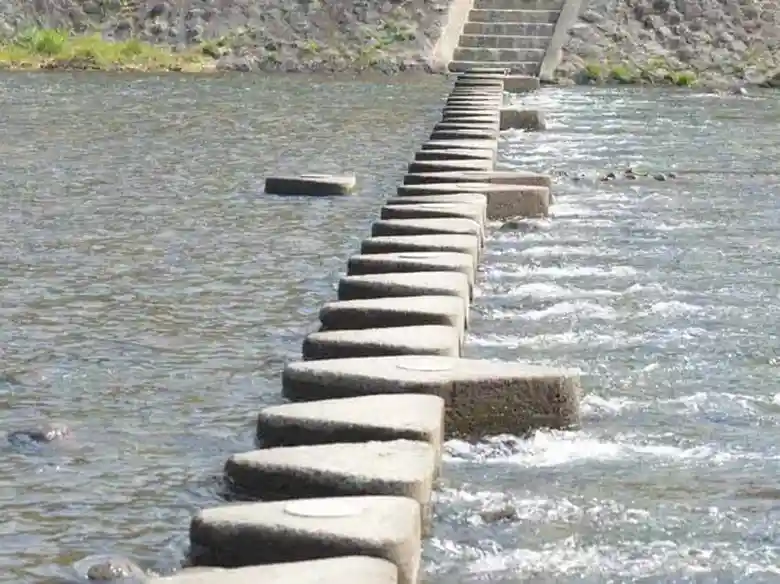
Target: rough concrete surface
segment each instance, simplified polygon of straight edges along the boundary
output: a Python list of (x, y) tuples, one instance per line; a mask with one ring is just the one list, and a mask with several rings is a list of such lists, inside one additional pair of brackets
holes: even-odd
[(468, 254), (472, 256), (475, 268), (478, 264), (481, 251), (481, 243), (480, 238), (468, 235), (455, 235), (448, 234), (442, 235), (396, 236), (375, 237), (364, 240), (361, 244), (360, 253), (367, 254), (410, 252), (454, 252)]
[(369, 496), (297, 500), (293, 501), (231, 504), (202, 510), (193, 517), (190, 526), (191, 558), (192, 565), (207, 565), (223, 567), (239, 567), (358, 555), (388, 560), (397, 567), (399, 584), (417, 584), (420, 560), (420, 505), (409, 497)]
[(394, 440), (406, 439), (426, 442), (436, 451), (438, 461), (443, 438), (444, 402), (437, 396), (418, 394), (370, 395), (360, 397), (285, 404), (264, 408), (257, 417), (257, 441), (264, 447), (270, 447)]
[(420, 393), (438, 395), (444, 399), (447, 407), (445, 429), (448, 435), (474, 437), (505, 433), (521, 435), (538, 428), (564, 428), (576, 426), (579, 421), (579, 376), (568, 370), (513, 363), (439, 357), (406, 356), (290, 363), (283, 372), (283, 392), (286, 397), (300, 401), (360, 396), (372, 393)]
[(464, 305), (461, 299), (454, 296), (415, 296), (409, 297), (381, 298), (328, 302), (320, 310), (319, 317), (322, 324), (321, 330), (344, 330), (431, 325), (448, 326), (460, 330), (465, 329), (467, 320)]
[(361, 254), (349, 257), (347, 275), (359, 275), (418, 272), (435, 272), (450, 271), (463, 273), (466, 277), (471, 290), (475, 282), (476, 272), (472, 255), (454, 252), (403, 252), (399, 253), (375, 254)]
[(483, 241), (483, 231), (481, 213), (478, 220), (470, 218), (451, 217), (433, 218), (405, 218), (381, 219), (372, 223), (371, 230), (371, 237), (407, 235), (448, 234), (456, 234), (473, 235)]

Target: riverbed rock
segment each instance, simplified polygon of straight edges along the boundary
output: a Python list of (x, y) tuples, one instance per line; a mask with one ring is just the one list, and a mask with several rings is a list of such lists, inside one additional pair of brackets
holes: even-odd
[(97, 583), (106, 584), (112, 583), (121, 584), (143, 584), (148, 580), (144, 570), (131, 560), (125, 557), (117, 555), (96, 555), (87, 557), (73, 563), (73, 570), (78, 578)]
[(57, 422), (52, 422), (29, 428), (11, 431), (7, 436), (7, 440), (13, 445), (19, 446), (32, 445), (41, 445), (69, 438), (71, 435), (71, 430), (66, 424)]

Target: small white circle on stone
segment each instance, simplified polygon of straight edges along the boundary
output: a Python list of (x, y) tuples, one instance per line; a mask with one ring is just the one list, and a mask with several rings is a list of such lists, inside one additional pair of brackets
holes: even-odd
[(322, 518), (333, 518), (354, 516), (362, 513), (363, 508), (349, 501), (320, 499), (318, 500), (310, 500), (294, 501), (286, 505), (284, 509), (287, 514), (301, 517)]
[(446, 371), (452, 369), (452, 365), (443, 361), (424, 359), (416, 359), (414, 360), (410, 360), (397, 363), (397, 368), (405, 370), (427, 372)]

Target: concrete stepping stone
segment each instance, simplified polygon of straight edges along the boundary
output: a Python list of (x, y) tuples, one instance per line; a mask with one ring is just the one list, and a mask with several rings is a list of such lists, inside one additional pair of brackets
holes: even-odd
[(462, 128), (460, 129), (435, 129), (430, 135), (430, 140), (448, 140), (471, 139), (479, 139), (488, 140), (497, 139), (498, 135), (498, 130), (492, 129), (468, 129)]
[[(320, 309), (319, 318), (322, 325), (321, 330), (336, 330), (369, 329), (431, 325), (448, 326), (462, 331), (466, 328), (467, 313), (461, 300), (454, 296), (417, 296), (411, 297), (380, 298), (329, 302)], [(359, 256), (363, 257), (377, 257), (375, 256)]]
[(256, 434), (261, 447), (274, 447), (374, 441), (413, 440), (429, 444), (434, 451), (439, 462), (444, 432), (444, 401), (438, 396), (418, 394), (397, 394), (393, 395), (370, 395), (352, 398), (292, 403), (268, 407), (262, 410), (258, 416)]
[(294, 562), (230, 569), (207, 567), (186, 568), (170, 576), (156, 577), (146, 580), (148, 584), (344, 584), (344, 574), (349, 574), (354, 581), (363, 584), (398, 584), (398, 571), (395, 565), (386, 560), (362, 556), (350, 556)]
[(477, 121), (473, 120), (460, 122), (443, 120), (434, 124), (434, 130), (443, 129), (472, 129), (481, 130), (485, 129), (492, 130), (496, 130), (499, 128), (499, 124), (494, 121), (484, 122)]
[(550, 191), (547, 187), (485, 183), (428, 183), (416, 185), (405, 184), (398, 187), (397, 191), (398, 197), (443, 194), (476, 193), (485, 194), (488, 200), (487, 209), (488, 219), (506, 219), (516, 217), (538, 217), (545, 216), (549, 213), (550, 199)]
[(470, 170), (474, 171), (485, 170), (491, 170), (495, 164), (492, 159), (481, 160), (477, 159), (469, 160), (447, 160), (421, 161), (417, 160), (409, 163), (408, 168), (408, 173), (415, 173), (438, 172), (452, 170)]
[(540, 88), (540, 79), (536, 77), (521, 75), (508, 75), (505, 80), (504, 90), (510, 93), (525, 93), (537, 90)]
[(419, 161), (442, 160), (473, 160), (471, 159), (495, 161), (496, 152), (488, 149), (444, 149), (442, 150), (422, 150), (415, 153), (415, 160)]
[(335, 196), (351, 194), (356, 185), (356, 177), (352, 175), (341, 176), (318, 174), (305, 174), (296, 177), (274, 176), (265, 178), (265, 192), (269, 194), (301, 196)]
[(333, 330), (313, 332), (307, 335), (303, 342), (302, 355), (304, 360), (317, 360), (402, 355), (430, 355), (460, 357), (463, 338), (463, 329), (449, 326), (433, 325), (395, 327), (354, 330)]
[(546, 120), (543, 112), (536, 110), (530, 110), (511, 107), (501, 109), (500, 114), (500, 130), (517, 129), (527, 131), (540, 131), (546, 129)]
[(348, 259), (347, 275), (360, 275), (394, 273), (433, 272), (451, 271), (465, 274), (471, 291), (475, 282), (476, 272), (471, 254), (452, 252), (400, 252), (398, 253), (368, 254), (354, 255)]
[(463, 203), (467, 205), (475, 205), (482, 207), (486, 210), (487, 204), (487, 198), (484, 194), (478, 193), (452, 193), (450, 194), (434, 194), (415, 196), (396, 196), (389, 198), (385, 201), (385, 207), (394, 207), (400, 205), (418, 205)]
[(379, 253), (420, 252), (435, 252), (444, 251), (470, 254), (473, 259), (475, 270), (478, 264), (481, 251), (481, 246), (479, 238), (465, 235), (421, 235), (417, 236), (393, 236), (369, 238), (361, 243), (360, 253), (364, 254)]
[(424, 442), (403, 440), (268, 448), (231, 455), (225, 466), (225, 474), (230, 483), (241, 495), (264, 501), (316, 498), (379, 495), (409, 497), (419, 504), (423, 536), (430, 531), (432, 485), (439, 465), (435, 450)]
[(380, 209), (380, 216), (381, 220), (404, 219), (453, 218), (466, 218), (479, 224), (480, 230), (477, 234), (482, 236), (487, 215), (487, 198), (482, 202), (477, 203), (467, 202), (447, 202), (442, 200), (413, 205), (400, 204), (393, 205), (387, 204)]
[(443, 234), (461, 234), (472, 235), (480, 239), (480, 243), (484, 246), (484, 236), (482, 224), (482, 217), (478, 215), (477, 219), (456, 217), (426, 218), (381, 219), (372, 223), (371, 232), (371, 237), (410, 235)]
[(485, 172), (479, 171), (451, 171), (416, 173), (407, 173), (404, 178), (404, 184), (451, 183), (460, 183), (481, 182), (495, 184), (506, 184), (524, 186), (540, 186), (552, 188), (551, 176), (543, 174), (523, 171), (490, 170)]
[(421, 150), (459, 149), (488, 149), (497, 151), (498, 147), (498, 141), (493, 139), (485, 140), (467, 140), (431, 140), (427, 141), (421, 145)]
[[(191, 560), (194, 565), (209, 565), (221, 567), (243, 567), (251, 565), (277, 564), (325, 558), (334, 554), (365, 556), (388, 560), (398, 569), (398, 584), (417, 584), (419, 575), (421, 532), (419, 504), (411, 498), (381, 496), (309, 499), (279, 502), (241, 503), (205, 509), (196, 514), (190, 525), (190, 540), (193, 551)], [(370, 583), (347, 571), (349, 581)], [(291, 583), (299, 584), (299, 580), (291, 579)]]
[(416, 356), (352, 359), (290, 363), (283, 372), (283, 395), (294, 401), (356, 397), (369, 394), (419, 393), (437, 395), (443, 398), (446, 404), (445, 429), (446, 435), (473, 438), (504, 433), (522, 435), (539, 428), (558, 429), (576, 427), (579, 422), (579, 378), (577, 374), (563, 369), (497, 361)]
[(464, 309), (468, 310), (470, 289), (468, 277), (464, 273), (453, 271), (443, 271), (437, 272), (429, 271), (427, 272), (395, 273), (372, 274), (345, 276), (340, 279), (338, 290), (338, 299), (342, 301), (363, 299), (419, 296), (454, 296), (460, 298), (464, 304)]
[(442, 116), (440, 123), (449, 124), (454, 124), (459, 127), (461, 127), (466, 124), (474, 124), (480, 127), (484, 127), (495, 128), (498, 123), (493, 116), (470, 116), (460, 113), (457, 114), (445, 113)]
[(442, 116), (449, 116), (462, 117), (470, 119), (475, 118), (486, 118), (492, 121), (500, 121), (500, 110), (496, 110), (492, 108), (488, 108), (482, 111), (470, 109), (464, 109), (460, 110), (451, 108), (448, 108), (442, 111)]

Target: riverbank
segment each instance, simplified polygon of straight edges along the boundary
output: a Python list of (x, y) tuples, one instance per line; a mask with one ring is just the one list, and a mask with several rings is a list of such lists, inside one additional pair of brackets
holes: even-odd
[(780, 1), (766, 0), (759, 4), (722, 1), (714, 4), (708, 0), (689, 0), (675, 3), (667, 0), (590, 0), (585, 11), (570, 30), (570, 38), (563, 48), (563, 57), (554, 76), (560, 84), (641, 84), (695, 86), (720, 89), (736, 86), (780, 87), (780, 29), (775, 22), (780, 11)]

